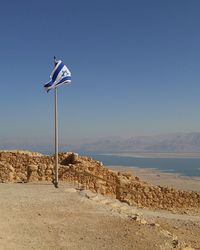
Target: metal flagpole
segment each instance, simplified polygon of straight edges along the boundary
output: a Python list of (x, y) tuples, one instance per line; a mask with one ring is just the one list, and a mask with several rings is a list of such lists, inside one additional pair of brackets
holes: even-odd
[[(55, 175), (54, 184), (57, 189), (58, 187), (58, 110), (57, 105), (58, 107), (57, 102), (57, 88), (54, 89), (54, 94), (55, 110)], [(56, 67), (56, 58), (54, 55), (54, 63)]]
[(58, 184), (59, 178), (58, 173), (59, 168), (58, 161), (59, 163), (58, 154), (58, 106), (57, 100), (58, 98), (58, 92), (57, 87), (61, 85), (71, 83), (71, 73), (68, 69), (66, 65), (60, 60), (56, 60), (56, 58), (54, 55), (54, 69), (51, 76), (50, 77), (51, 80), (48, 83), (44, 84), (45, 90), (46, 88), (47, 92), (51, 89), (54, 89), (54, 95), (55, 115), (55, 160), (55, 166), (54, 171), (55, 169), (55, 175), (52, 182), (56, 188), (58, 188)]
[(56, 87), (54, 91), (55, 97), (55, 180), (54, 184), (57, 189), (58, 187), (58, 119), (57, 104), (57, 89)]

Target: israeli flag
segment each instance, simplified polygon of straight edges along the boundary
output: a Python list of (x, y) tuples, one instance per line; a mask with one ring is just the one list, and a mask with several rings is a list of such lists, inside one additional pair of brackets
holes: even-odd
[(55, 67), (51, 75), (50, 74), (50, 79), (51, 79), (48, 83), (44, 84), (44, 87), (47, 92), (52, 89), (56, 88), (62, 85), (71, 83), (71, 73), (65, 64), (60, 60), (56, 61), (55, 62)]

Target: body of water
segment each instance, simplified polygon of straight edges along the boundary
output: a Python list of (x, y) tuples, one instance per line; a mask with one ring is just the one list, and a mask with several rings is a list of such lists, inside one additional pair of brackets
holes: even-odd
[(96, 154), (91, 154), (91, 157), (99, 161), (103, 162), (104, 165), (109, 166), (119, 166), (130, 167), (151, 168), (157, 169), (164, 172), (166, 172), (177, 173), (184, 176), (200, 176), (200, 158), (168, 158), (170, 157), (164, 158), (158, 158), (139, 157), (121, 156), (109, 154), (110, 155)]
[[(184, 176), (200, 176), (200, 153), (142, 153), (138, 152), (138, 153), (127, 152), (103, 154), (98, 154), (94, 152), (77, 152), (81, 155), (86, 155), (90, 156), (94, 159), (102, 162), (106, 166), (134, 167), (145, 168), (150, 168), (157, 169), (164, 172), (177, 173)], [(39, 152), (46, 154), (53, 154), (53, 149), (50, 153), (50, 149), (42, 148)], [(65, 149), (61, 151), (66, 151)]]

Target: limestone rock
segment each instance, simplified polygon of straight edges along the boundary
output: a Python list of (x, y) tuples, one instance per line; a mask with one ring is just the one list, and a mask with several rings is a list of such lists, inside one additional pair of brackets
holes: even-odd
[[(113, 197), (130, 205), (153, 208), (166, 209), (176, 211), (178, 208), (183, 210), (199, 208), (200, 206), (200, 193), (196, 192), (189, 192), (178, 190), (171, 188), (151, 185), (143, 181), (127, 172), (118, 172), (110, 170), (103, 166), (103, 163), (96, 161), (89, 157), (79, 156), (78, 154), (71, 152), (67, 152), (63, 153), (59, 153), (59, 180), (80, 184), (79, 185), (96, 193)], [(38, 153), (27, 151), (0, 151), (0, 182), (14, 182), (37, 181), (52, 181), (54, 173), (54, 166), (55, 160), (54, 156), (49, 156)]]

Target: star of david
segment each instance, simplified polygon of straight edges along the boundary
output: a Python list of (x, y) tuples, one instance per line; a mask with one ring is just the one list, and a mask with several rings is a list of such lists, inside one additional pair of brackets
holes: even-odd
[(62, 77), (67, 75), (67, 70), (63, 70), (62, 73)]

